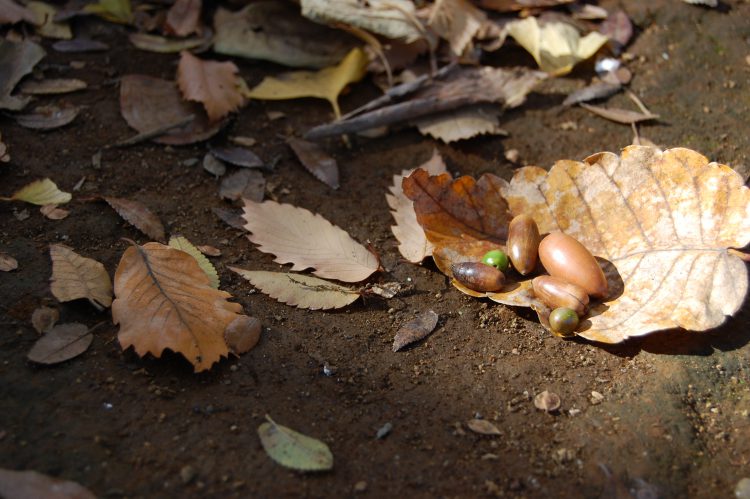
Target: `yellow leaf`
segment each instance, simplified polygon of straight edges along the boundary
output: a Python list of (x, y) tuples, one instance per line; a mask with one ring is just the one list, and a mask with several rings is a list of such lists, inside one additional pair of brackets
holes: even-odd
[(22, 201), (41, 206), (52, 204), (63, 204), (69, 202), (72, 198), (71, 194), (59, 190), (55, 183), (49, 179), (45, 178), (31, 183), (22, 188), (16, 192), (9, 198), (1, 198), (7, 200), (13, 200)]
[(246, 92), (245, 97), (264, 100), (283, 100), (310, 97), (327, 99), (331, 104), (338, 119), (341, 115), (337, 100), (339, 94), (348, 84), (358, 81), (366, 74), (368, 59), (364, 52), (359, 48), (355, 48), (336, 66), (325, 68), (317, 72), (307, 71), (296, 71), (282, 74), (277, 77), (267, 77), (257, 86)]
[(514, 38), (518, 43), (532, 55), (542, 70), (551, 74), (558, 76), (569, 73), (575, 64), (592, 56), (608, 41), (607, 37), (597, 32), (592, 32), (581, 38), (577, 30), (569, 24), (560, 22), (547, 22), (541, 27), (535, 17), (529, 17), (523, 20), (511, 22), (508, 26), (508, 34)]
[(42, 36), (47, 38), (62, 39), (68, 40), (72, 38), (72, 32), (68, 23), (54, 22), (53, 20), (57, 12), (56, 8), (46, 3), (38, 1), (32, 1), (27, 4), (27, 8), (32, 11), (38, 20), (38, 25), (36, 28), (37, 33)]
[(194, 258), (203, 272), (209, 277), (211, 287), (215, 289), (219, 289), (219, 278), (216, 270), (211, 262), (188, 240), (182, 236), (172, 236), (167, 244), (171, 247), (186, 252)]
[(99, 3), (90, 4), (86, 5), (82, 11), (98, 15), (106, 20), (122, 24), (130, 24), (133, 18), (130, 0), (99, 0)]
[(51, 291), (56, 298), (62, 302), (85, 298), (98, 308), (101, 306), (108, 307), (112, 304), (112, 284), (108, 273), (102, 264), (93, 259), (82, 257), (66, 246), (58, 244), (54, 244), (49, 247), (52, 264)]

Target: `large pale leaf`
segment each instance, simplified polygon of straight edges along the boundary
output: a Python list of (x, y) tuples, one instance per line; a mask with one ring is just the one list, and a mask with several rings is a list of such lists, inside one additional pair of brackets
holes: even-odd
[(264, 100), (283, 100), (307, 97), (314, 97), (328, 100), (331, 104), (338, 119), (341, 115), (337, 100), (340, 93), (348, 84), (358, 81), (365, 75), (368, 62), (367, 56), (360, 48), (354, 48), (348, 54), (338, 65), (322, 69), (316, 72), (304, 71), (297, 71), (283, 74), (276, 77), (267, 77), (258, 85), (247, 92), (246, 97)]
[(283, 303), (305, 309), (318, 310), (341, 308), (357, 300), (360, 295), (358, 291), (321, 279), (301, 274), (263, 271), (252, 271), (234, 267), (228, 268), (242, 276), (262, 292)]
[(169, 238), (168, 246), (178, 249), (187, 253), (193, 257), (209, 279), (211, 287), (215, 289), (219, 289), (219, 278), (215, 268), (211, 262), (188, 240), (183, 236), (173, 236)]
[(60, 190), (52, 180), (45, 178), (31, 183), (18, 190), (9, 198), (0, 198), (0, 199), (22, 201), (41, 206), (52, 204), (63, 204), (69, 202), (72, 198), (71, 194)]
[(19, 97), (10, 95), (17, 83), (27, 74), (32, 71), (34, 67), (45, 55), (44, 49), (35, 43), (27, 40), (17, 43), (2, 39), (0, 43), (0, 109), (6, 109), (16, 111), (22, 109), (29, 101), (29, 97)]
[(239, 89), (240, 80), (237, 75), (238, 69), (234, 63), (202, 60), (194, 56), (189, 52), (183, 50), (177, 70), (177, 82), (182, 93), (186, 100), (201, 102), (205, 108), (210, 121), (215, 122), (238, 108), (244, 100)]
[(49, 247), (52, 264), (52, 272), (50, 288), (52, 293), (59, 301), (64, 302), (83, 298), (87, 299), (96, 306), (110, 307), (112, 300), (112, 285), (109, 275), (103, 265), (95, 260), (80, 256), (71, 249), (61, 244), (54, 244)]
[(408, 41), (413, 41), (424, 36), (424, 29), (416, 17), (416, 11), (414, 3), (409, 0), (370, 0), (366, 2), (359, 0), (301, 0), (302, 15), (322, 24), (336, 24), (341, 23), (350, 25), (394, 39), (404, 39)]
[(132, 246), (126, 250), (118, 266), (115, 276), (114, 288), (116, 298), (112, 304), (113, 323), (120, 325), (118, 339), (123, 349), (133, 346), (140, 357), (148, 353), (160, 357), (165, 348), (181, 354), (193, 364), (196, 372), (207, 370), (223, 356), (227, 356), (229, 351), (224, 338), (225, 330), (242, 312), (242, 305), (227, 301), (231, 294), (210, 287), (209, 277), (202, 271), (193, 257), (182, 251), (152, 241), (142, 246)]
[[(578, 239), (595, 255), (601, 258), (611, 293), (602, 304), (594, 305), (577, 334), (591, 340), (613, 343), (659, 330), (678, 327), (690, 330), (705, 330), (719, 325), (741, 307), (748, 288), (747, 265), (727, 248), (744, 248), (750, 241), (750, 192), (739, 175), (727, 166), (709, 161), (697, 152), (681, 148), (664, 151), (644, 146), (629, 146), (618, 156), (612, 153), (595, 154), (582, 161), (558, 161), (549, 172), (537, 167), (521, 168), (509, 183), (497, 179), (499, 190), (481, 201), (480, 210), (506, 200), (512, 214), (525, 213), (534, 217), (542, 233), (560, 230)], [(505, 242), (502, 232), (476, 230), (448, 222), (444, 214), (421, 213), (420, 202), (416, 200), (415, 208), (430, 240), (441, 242), (439, 265), (443, 270), (452, 262), (478, 258), (473, 246), (460, 242), (457, 236), (466, 228), (468, 239)], [(536, 308), (544, 325), (547, 309), (531, 294), (529, 281), (521, 281), (487, 296), (498, 302)], [(435, 199), (441, 199), (440, 177), (434, 177), (425, 184), (413, 177), (416, 198), (429, 191)]]
[(34, 498), (57, 499), (96, 499), (95, 495), (86, 488), (75, 482), (59, 479), (30, 470), (26, 471), (17, 471), (5, 469), (0, 469), (0, 497), (7, 499), (27, 499)]
[(259, 245), (259, 250), (276, 255), (275, 261), (279, 263), (293, 263), (291, 270), (298, 271), (313, 267), (315, 276), (349, 282), (357, 282), (366, 278), (379, 268), (378, 258), (370, 251), (356, 241), (345, 231), (333, 225), (324, 218), (305, 209), (272, 201), (258, 203), (246, 200), (243, 216), (246, 222), (245, 228), (252, 233), (248, 237), (251, 242)]
[(268, 421), (259, 426), (258, 433), (265, 451), (273, 460), (285, 467), (302, 471), (321, 471), (330, 470), (333, 466), (333, 455), (326, 444), (314, 438), (304, 435), (284, 426), (275, 423), (270, 417), (266, 416)]
[[(412, 201), (404, 195), (402, 187), (403, 178), (409, 176), (413, 170), (405, 170), (400, 174), (393, 175), (393, 183), (389, 188), (390, 194), (386, 193), (386, 199), (396, 224), (390, 227), (399, 244), (398, 249), (402, 256), (412, 263), (419, 263), (426, 257), (432, 255), (432, 245), (427, 239), (417, 220)], [(430, 159), (418, 167), (423, 169), (431, 175), (438, 175), (447, 172), (445, 164), (437, 148)]]

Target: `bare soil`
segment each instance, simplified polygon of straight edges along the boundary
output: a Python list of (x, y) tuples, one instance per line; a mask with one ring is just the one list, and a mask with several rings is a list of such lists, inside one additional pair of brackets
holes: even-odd
[[(226, 266), (276, 270), (280, 267), (212, 213), (212, 207), (232, 208), (219, 198), (215, 177), (183, 161), (204, 156), (207, 145), (168, 147), (150, 143), (103, 151), (100, 168), (92, 165), (92, 156), (103, 147), (134, 134), (119, 114), (117, 77), (134, 72), (173, 79), (177, 57), (140, 52), (127, 43), (125, 28), (85, 18), (75, 28), (112, 45), (105, 53), (60, 54), (46, 41), (45, 75), (83, 78), (89, 90), (41, 100), (87, 106), (72, 125), (46, 134), (21, 128), (8, 116), (0, 116), (0, 127), (13, 161), (0, 169), (0, 193), (5, 196), (34, 179), (48, 176), (67, 192), (83, 177), (87, 178), (65, 221), (48, 221), (34, 207), (0, 203), (0, 249), (18, 258), (19, 270), (0, 274), (0, 468), (30, 469), (80, 482), (101, 497), (485, 497), (629, 497), (639, 491), (665, 497), (729, 498), (738, 480), (750, 474), (750, 333), (748, 304), (721, 328), (701, 333), (670, 331), (612, 346), (551, 337), (528, 310), (513, 309), (461, 295), (430, 262), (420, 267), (402, 261), (390, 230), (392, 221), (384, 196), (394, 174), (425, 161), (437, 146), (454, 174), (479, 175), (490, 170), (509, 179), (515, 166), (505, 159), (505, 151), (518, 149), (521, 163), (550, 167), (557, 159), (579, 159), (601, 150), (618, 151), (632, 141), (632, 129), (559, 104), (568, 92), (583, 87), (592, 74), (592, 64), (585, 64), (568, 77), (545, 81), (523, 106), (504, 115), (508, 138), (482, 137), (444, 146), (408, 128), (377, 139), (353, 138), (350, 148), (337, 139), (324, 144), (341, 166), (341, 188), (334, 191), (312, 177), (294, 159), (283, 138), (332, 118), (325, 101), (250, 102), (225, 133), (255, 137), (260, 158), (279, 161), (267, 176), (269, 197), (317, 212), (378, 250), (386, 270), (373, 279), (414, 285), (409, 293), (388, 301), (367, 299), (338, 312), (299, 311), (256, 292)], [(181, 356), (167, 353), (159, 360), (120, 349), (109, 311), (99, 313), (86, 302), (58, 304), (50, 294), (48, 244), (61, 242), (100, 262), (113, 274), (129, 238), (142, 243), (148, 240), (104, 204), (80, 200), (95, 193), (138, 199), (158, 214), (171, 233), (223, 249), (215, 262), (224, 288), (265, 326), (259, 346), (241, 357), (225, 360), (199, 376)], [(631, 88), (661, 120), (641, 127), (642, 135), (663, 147), (686, 146), (738, 169), (748, 164), (750, 100), (750, 2), (730, 0), (714, 11), (674, 0), (620, 1), (638, 26), (629, 66), (634, 74)], [(103, 321), (88, 352), (59, 366), (40, 367), (25, 360), (38, 335), (30, 326), (31, 311), (44, 303), (60, 308), (62, 322), (79, 321), (91, 326)], [(267, 413), (280, 423), (327, 442), (336, 456), (333, 472), (303, 475), (276, 465), (262, 450), (256, 431)], [(398, 354), (390, 351), (398, 326), (427, 308), (440, 314), (439, 326), (429, 338)], [(280, 66), (237, 60), (249, 85), (285, 69)], [(342, 98), (342, 109), (350, 110), (378, 95), (374, 84), (365, 81)], [(546, 389), (562, 397), (562, 410), (551, 415), (534, 408), (532, 397)], [(491, 437), (473, 434), (464, 423), (477, 415), (494, 422), (503, 435)], [(491, 57), (492, 64), (533, 64), (530, 56), (510, 47)], [(617, 95), (607, 105), (635, 109), (625, 95)], [(389, 422), (393, 430), (381, 440), (375, 434)], [(270, 121), (267, 111), (281, 111), (287, 117)], [(85, 61), (83, 69), (70, 69), (70, 61)], [(15, 216), (23, 209), (31, 215), (23, 221)]]

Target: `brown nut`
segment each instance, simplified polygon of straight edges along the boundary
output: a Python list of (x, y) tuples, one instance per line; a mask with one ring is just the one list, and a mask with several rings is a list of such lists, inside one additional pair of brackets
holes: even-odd
[(537, 224), (532, 217), (524, 214), (515, 216), (510, 223), (508, 237), (507, 245), (511, 261), (514, 267), (520, 274), (525, 275), (533, 271), (536, 265), (540, 236)]
[(599, 298), (605, 298), (608, 293), (608, 283), (601, 268), (591, 253), (578, 241), (574, 238), (561, 232), (553, 232), (546, 236), (539, 245), (539, 257), (544, 267), (550, 275), (579, 286), (589, 295)]
[(480, 292), (491, 292), (500, 290), (503, 286), (505, 279), (503, 272), (496, 268), (479, 262), (463, 262), (453, 264), (451, 268), (453, 276), (458, 282), (470, 289)]
[(574, 310), (578, 316), (584, 315), (589, 301), (589, 297), (585, 291), (579, 286), (565, 281), (556, 277), (548, 276), (538, 276), (532, 280), (532, 285), (535, 295), (551, 309), (561, 308), (568, 308)]

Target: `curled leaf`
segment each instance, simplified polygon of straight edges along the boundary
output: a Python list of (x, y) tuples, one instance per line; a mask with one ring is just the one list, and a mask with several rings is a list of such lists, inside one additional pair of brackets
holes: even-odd
[(50, 287), (53, 295), (62, 302), (85, 298), (98, 308), (111, 306), (112, 300), (112, 285), (109, 275), (103, 265), (95, 260), (80, 256), (71, 249), (61, 244), (54, 244), (49, 247), (52, 261), (52, 274)]
[(93, 340), (93, 335), (86, 325), (78, 323), (70, 323), (55, 326), (39, 338), (27, 355), (28, 359), (34, 362), (42, 364), (56, 364), (73, 358), (85, 352), (89, 347)]
[(172, 236), (169, 240), (168, 245), (173, 248), (183, 251), (192, 256), (196, 261), (201, 269), (208, 276), (211, 287), (215, 289), (219, 289), (219, 278), (215, 268), (211, 262), (188, 240), (182, 236)]
[(297, 432), (287, 427), (275, 423), (270, 417), (266, 416), (267, 421), (259, 426), (258, 433), (264, 449), (273, 460), (285, 467), (302, 471), (325, 471), (333, 468), (333, 455), (326, 444), (318, 440)]

